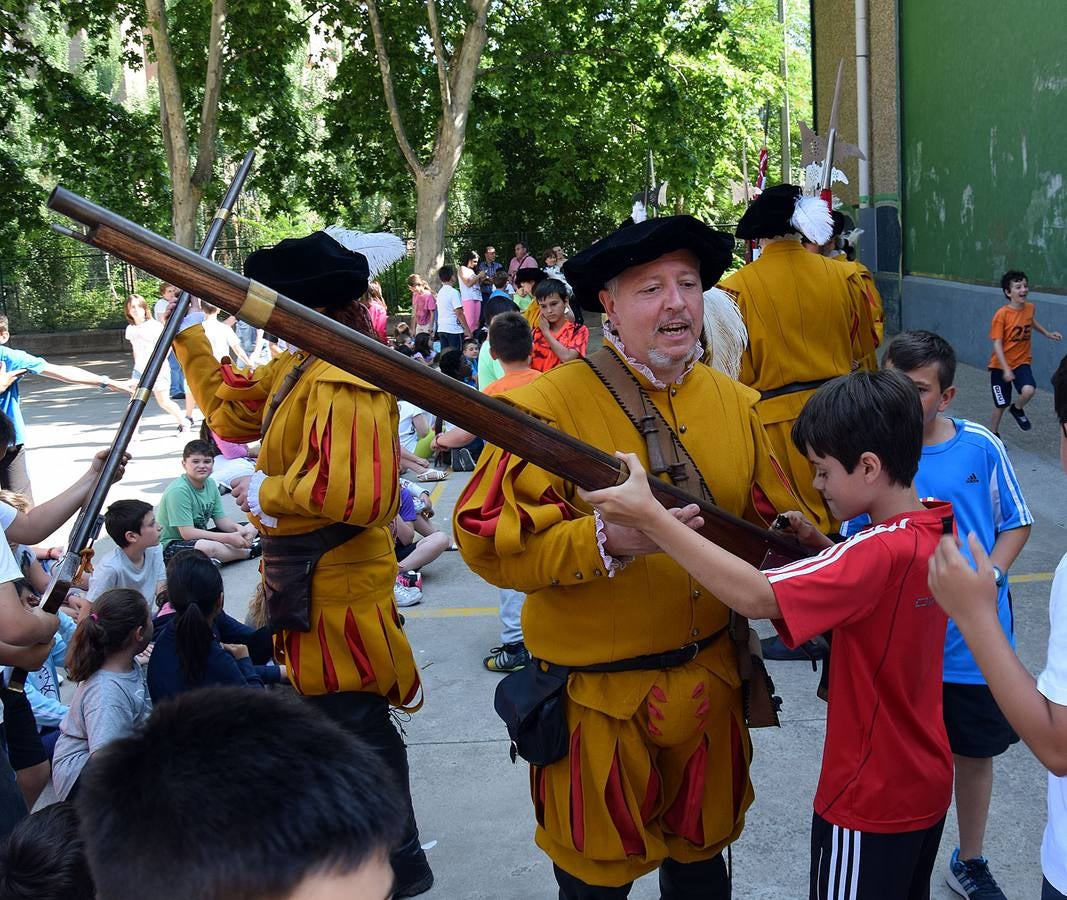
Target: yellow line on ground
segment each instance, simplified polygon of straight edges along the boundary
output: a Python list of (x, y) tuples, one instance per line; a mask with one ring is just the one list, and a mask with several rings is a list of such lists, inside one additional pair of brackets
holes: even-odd
[(1024, 583), (1047, 582), (1052, 581), (1054, 576), (1054, 572), (1046, 572), (1042, 573), (1037, 573), (1021, 574), (1017, 575), (1013, 573), (1009, 574), (1009, 583)]
[(478, 607), (464, 608), (425, 609), (402, 609), (403, 616), (413, 618), (442, 618), (446, 617), (499, 616), (499, 607)]

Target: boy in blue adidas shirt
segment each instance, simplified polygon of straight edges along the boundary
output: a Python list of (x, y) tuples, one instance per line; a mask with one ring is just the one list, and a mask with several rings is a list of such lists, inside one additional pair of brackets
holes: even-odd
[[(923, 450), (915, 483), (919, 495), (952, 502), (960, 535), (974, 532), (991, 559), (998, 592), (998, 620), (1013, 649), (1015, 645), (1013, 617), (1006, 573), (1026, 543), (1033, 520), (1002, 442), (983, 425), (942, 415), (954, 399), (956, 359), (952, 346), (940, 336), (928, 331), (903, 332), (889, 344), (882, 363), (908, 376), (919, 389), (924, 415)], [(955, 765), (955, 795), (960, 843), (951, 859), (945, 881), (958, 895), (976, 900), (1002, 900), (1005, 896), (993, 879), (982, 851), (992, 789), (993, 759), (1019, 740), (996, 704), (976, 662), (954, 622), (950, 618), (946, 637), (944, 667), (944, 716)], [(854, 520), (845, 526), (849, 534), (867, 523)], [(973, 566), (974, 562), (967, 545), (961, 549)]]

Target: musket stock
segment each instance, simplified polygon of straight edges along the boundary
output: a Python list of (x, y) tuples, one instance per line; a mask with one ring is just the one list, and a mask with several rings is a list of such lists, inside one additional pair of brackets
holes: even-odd
[[(94, 538), (99, 526), (98, 518), (117, 470), (134, 435), (153, 388), (190, 302), (190, 295), (183, 291), (177, 302), (178, 315), (166, 324), (155, 345), (121, 421), (101, 470), (71, 532), (66, 553), (55, 567), (42, 603), (43, 610), (55, 614), (62, 605), (73, 583), (80, 561), (80, 551), (86, 548)], [(255, 157), (255, 151), (249, 151), (243, 159), (227, 191), (222, 204), (216, 212), (200, 250), (200, 257), (207, 258), (212, 255), (218, 239), (247, 178)], [(13, 690), (22, 692), (27, 674), (23, 669), (14, 669), (8, 686)], [(56, 230), (80, 241), (87, 242), (86, 237), (59, 226)]]
[[(48, 207), (89, 227), (86, 241), (142, 269), (183, 288), (258, 327), (266, 329), (318, 357), (489, 440), (506, 451), (586, 489), (592, 490), (619, 484), (622, 469), (617, 459), (548, 425), (501, 400), (484, 395), (258, 283), (203, 258), (58, 186), (49, 199)], [(649, 483), (658, 501), (668, 509), (698, 503), (705, 521), (703, 535), (758, 565), (770, 554), (783, 561), (804, 557), (806, 552), (780, 534), (759, 527), (697, 499), (666, 482), (650, 477)]]

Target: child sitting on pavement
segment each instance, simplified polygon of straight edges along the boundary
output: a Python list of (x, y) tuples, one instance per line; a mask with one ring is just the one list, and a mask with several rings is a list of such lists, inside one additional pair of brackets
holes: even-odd
[[(942, 664), (946, 619), (928, 594), (926, 562), (945, 528), (951, 528), (951, 504), (920, 502), (912, 484), (922, 451), (923, 419), (917, 388), (899, 372), (856, 372), (824, 384), (809, 400), (792, 430), (793, 440), (815, 467), (814, 483), (836, 519), (847, 520), (866, 511), (876, 524), (841, 544), (833, 544), (814, 557), (762, 572), (683, 525), (653, 499), (637, 456), (619, 453), (631, 472), (623, 486), (579, 494), (608, 520), (638, 530), (683, 566), (726, 605), (751, 618), (770, 618), (789, 647), (832, 628), (834, 652), (822, 770), (813, 807), (809, 899), (860, 898), (867, 900), (925, 900), (952, 792), (952, 758), (942, 718)], [(800, 513), (790, 512), (789, 529), (802, 544), (814, 548), (830, 543)]]
[(112, 741), (128, 735), (147, 719), (152, 707), (142, 666), (136, 659), (151, 642), (153, 631), (148, 606), (140, 593), (126, 589), (112, 589), (97, 600), (91, 613), (80, 622), (71, 640), (66, 660), (66, 668), (71, 679), (80, 682), (62, 724), (53, 759), (53, 781), (58, 798), (65, 801), (74, 791), (82, 770), (93, 754)]
[[(240, 524), (224, 514), (218, 487), (211, 478), (214, 462), (213, 448), (203, 441), (195, 440), (185, 445), (182, 459), (183, 475), (168, 484), (159, 503), (159, 518), (162, 529), (163, 558), (166, 563), (180, 549), (195, 549), (223, 563), (259, 557), (261, 551), (256, 528), (248, 523)], [(209, 530), (208, 526), (212, 521), (215, 526)]]
[(165, 586), (166, 574), (160, 542), (161, 528), (151, 505), (139, 499), (117, 500), (109, 506), (104, 515), (104, 528), (116, 545), (116, 549), (97, 565), (90, 577), (88, 599), (93, 602), (105, 591), (118, 587), (137, 590), (152, 607), (156, 597)]
[(167, 566), (167, 598), (173, 613), (162, 612), (156, 621), (160, 625), (148, 666), (148, 687), (154, 703), (198, 687), (226, 684), (262, 688), (267, 681), (278, 684), (282, 673), (277, 667), (257, 666), (251, 660), (247, 643), (222, 643), (214, 621), (223, 612), (224, 594), (222, 577), (216, 565), (200, 551), (186, 550), (174, 556)]
[(423, 584), (421, 569), (436, 559), (449, 548), (450, 538), (433, 526), (429, 520), (433, 513), (429, 492), (423, 490), (413, 483), (400, 479), (401, 499), (398, 514), (392, 525), (395, 552), (401, 568), (394, 587), (394, 597), (398, 607), (414, 606), (421, 601)]
[[(1041, 850), (1041, 864), (1044, 877), (1041, 900), (1065, 900), (1067, 896), (1067, 554), (1061, 560), (1054, 575), (1049, 606), (1050, 630), (1046, 667), (1036, 681), (1014, 652), (1000, 622), (994, 566), (975, 533), (968, 535), (968, 546), (977, 565), (976, 572), (958, 547), (959, 541), (946, 535), (930, 562), (929, 585), (937, 601), (959, 627), (1000, 709), (1016, 732), (1048, 770), (1048, 818)], [(1053, 377), (1055, 407), (1061, 425), (1060, 453), (1062, 466), (1067, 472), (1067, 356)]]

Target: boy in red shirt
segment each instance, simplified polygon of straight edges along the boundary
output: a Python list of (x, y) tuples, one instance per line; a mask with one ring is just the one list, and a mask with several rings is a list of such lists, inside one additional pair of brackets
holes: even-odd
[(930, 878), (951, 798), (952, 759), (942, 717), (942, 666), (946, 619), (927, 590), (927, 561), (945, 529), (952, 526), (951, 504), (920, 502), (912, 484), (922, 452), (923, 414), (915, 385), (895, 371), (856, 372), (827, 383), (809, 400), (792, 430), (793, 441), (815, 467), (814, 483), (834, 517), (844, 521), (866, 511), (875, 524), (840, 544), (832, 544), (797, 512), (788, 513), (789, 529), (806, 547), (827, 547), (814, 557), (762, 572), (683, 525), (653, 499), (636, 455), (620, 454), (631, 472), (623, 486), (581, 495), (608, 520), (638, 529), (687, 569), (722, 602), (748, 617), (772, 619), (784, 642), (791, 648), (825, 631), (833, 630), (833, 656), (822, 770), (813, 808), (809, 900), (929, 900)]
[[(999, 438), (999, 428), (1004, 409), (1008, 408), (1022, 430), (1027, 431), (1033, 426), (1023, 410), (1036, 391), (1036, 383), (1031, 369), (1032, 355), (1032, 331), (1036, 330), (1053, 341), (1061, 341), (1061, 332), (1049, 332), (1034, 319), (1034, 304), (1027, 302), (1028, 290), (1028, 277), (1022, 271), (1008, 271), (1001, 279), (1002, 290), (1008, 302), (996, 311), (990, 328), (993, 350), (988, 366), (994, 402), (990, 428)], [(1011, 402), (1013, 383), (1018, 390), (1019, 397), (1015, 404)]]

